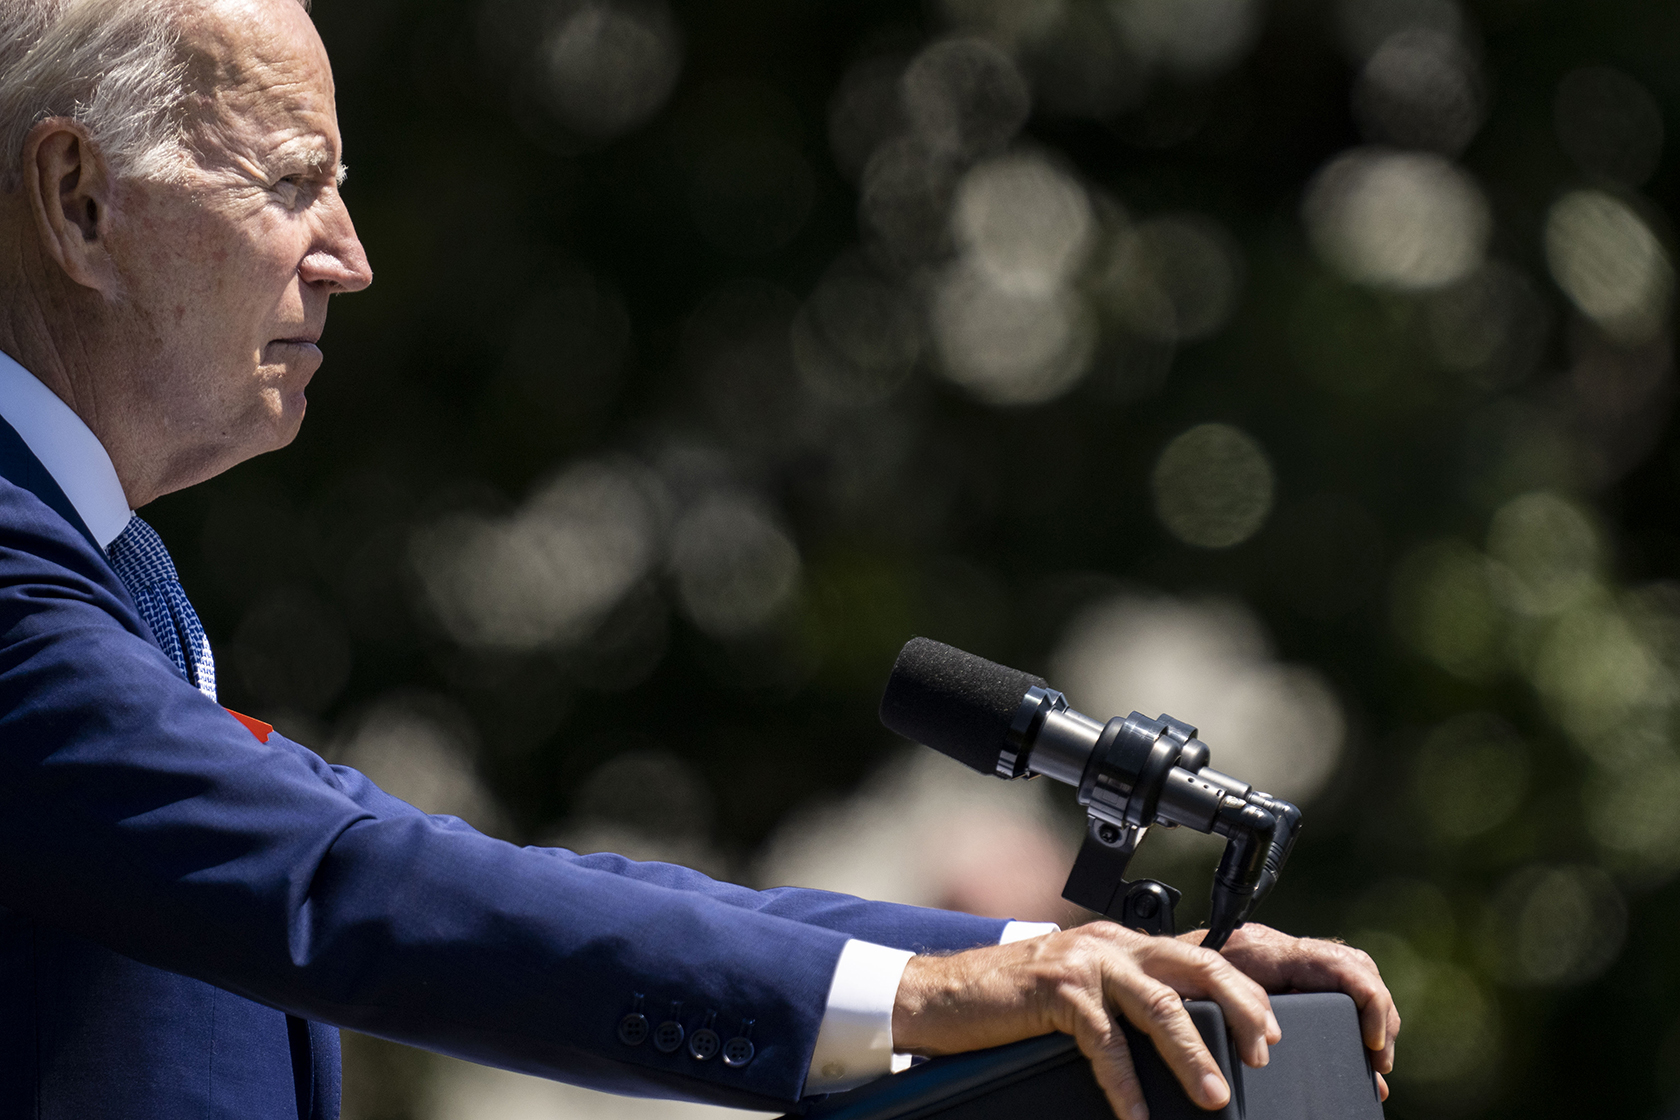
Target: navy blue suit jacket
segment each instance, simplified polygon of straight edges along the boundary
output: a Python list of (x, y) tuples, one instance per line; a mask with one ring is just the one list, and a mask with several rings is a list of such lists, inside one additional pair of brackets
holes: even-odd
[[(277, 734), (261, 741), (185, 680), (163, 654), (69, 502), (11, 428), (0, 421), (0, 1056), (0, 1120), (332, 1120), (338, 1109), (337, 1026), (604, 1090), (766, 1108), (798, 1099), (839, 951), (849, 936), (907, 949), (950, 950), (997, 941), (1004, 923), (799, 889), (748, 891), (676, 866), (504, 844), (455, 819), (425, 814)], [(655, 1024), (676, 1001), (689, 1032), (712, 1013), (724, 1039), (750, 1018), (758, 1054), (742, 1068), (620, 1041), (616, 1028), (639, 992)]]

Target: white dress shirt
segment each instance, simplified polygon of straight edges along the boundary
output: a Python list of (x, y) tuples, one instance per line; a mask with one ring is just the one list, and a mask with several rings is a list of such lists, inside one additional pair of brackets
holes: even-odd
[[(898, 987), (912, 953), (853, 939), (844, 944), (832, 981), (805, 1087), (806, 1094), (836, 1092), (859, 1085), (908, 1065), (908, 1057), (895, 1057), (892, 1036), (892, 1014)], [(51, 390), (10, 357), (0, 351), (0, 417), (10, 424), (55, 480), (103, 549), (115, 539), (133, 516), (107, 451), (84, 422)], [(1004, 929), (1000, 944), (1054, 932), (1055, 924), (1011, 922)]]

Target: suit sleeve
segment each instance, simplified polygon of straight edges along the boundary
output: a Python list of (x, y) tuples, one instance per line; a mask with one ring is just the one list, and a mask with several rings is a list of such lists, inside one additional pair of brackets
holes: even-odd
[[(349, 771), (321, 772), (319, 760), (280, 737), (263, 744), (189, 684), (146, 638), (121, 587), (92, 548), (30, 495), (0, 482), (0, 844), (0, 903), (146, 963), (194, 977), (295, 1014), (474, 1060), (602, 1089), (760, 1107), (798, 1099), (837, 959), (848, 937), (949, 948), (996, 939), (998, 923), (869, 904), (819, 891), (747, 892), (672, 866), (509, 846), (454, 821), (413, 811)], [(758, 1055), (743, 1068), (619, 1041), (616, 1027), (639, 994), (657, 1022), (674, 1005), (690, 1032), (709, 1016), (724, 1039), (750, 1019)]]
[[(608, 852), (580, 855), (565, 849), (532, 847), (525, 851), (572, 862), (580, 866), (673, 889), (703, 893), (733, 906), (755, 910), (846, 934), (851, 938), (918, 953), (951, 952), (1000, 942), (1009, 923), (1002, 919), (983, 918), (963, 913), (866, 900), (839, 893), (795, 887), (756, 890), (716, 880), (690, 868), (656, 861), (635, 861)], [(377, 815), (417, 814), (421, 811), (383, 791), (359, 771), (340, 765), (331, 765), (332, 780), (354, 800)], [(453, 817), (434, 817), (448, 827), (471, 831), (471, 826)], [(290, 744), (321, 769), (329, 769), (326, 763), (300, 745)]]

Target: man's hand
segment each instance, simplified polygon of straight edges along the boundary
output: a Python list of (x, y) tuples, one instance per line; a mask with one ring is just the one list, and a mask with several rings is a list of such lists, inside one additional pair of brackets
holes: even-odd
[[(1221, 952), (1225, 958), (1271, 992), (1304, 991), (1343, 991), (1353, 999), (1359, 1011), (1362, 1035), (1376, 1072), (1381, 1098), (1386, 1100), (1389, 1092), (1384, 1075), (1393, 1070), (1396, 1038), (1402, 1025), (1400, 1015), (1372, 959), (1365, 952), (1338, 942), (1290, 937), (1266, 926), (1250, 923), (1236, 931)], [(1199, 943), (1206, 931), (1197, 931), (1184, 935), (1182, 940)]]
[(1074, 1037), (1117, 1114), (1125, 1120), (1146, 1120), (1148, 1113), (1118, 1015), (1145, 1032), (1196, 1104), (1213, 1110), (1226, 1104), (1231, 1093), (1181, 1001), (1186, 998), (1211, 999), (1220, 1005), (1242, 1061), (1262, 1067), (1282, 1034), (1263, 988), (1346, 991), (1359, 1005), (1364, 1038), (1381, 1073), (1390, 1070), (1399, 1018), (1374, 966), (1363, 953), (1333, 942), (1291, 938), (1252, 924), (1235, 935), (1222, 955), (1199, 947), (1200, 932), (1178, 939), (1147, 936), (1107, 922), (1096, 922), (1066, 932), (944, 957), (917, 957), (908, 962), (892, 1017), (895, 1050), (931, 1055), (980, 1049), (1059, 1030)]

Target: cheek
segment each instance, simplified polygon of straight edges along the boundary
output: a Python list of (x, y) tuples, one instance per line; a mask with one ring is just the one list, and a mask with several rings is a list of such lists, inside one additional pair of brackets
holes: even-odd
[(293, 246), (297, 239), (296, 223), (274, 219), (261, 211), (245, 216), (207, 215), (201, 211), (155, 229), (170, 248), (165, 269), (177, 294), (172, 311), (179, 317), (194, 316), (232, 332), (252, 327), (251, 314), (271, 310), (281, 301), (297, 273), (297, 262), (303, 254)]
[(310, 244), (296, 224), (279, 226), (267, 232), (267, 236), (246, 241), (240, 247), (244, 260), (236, 270), (243, 297), (256, 312), (265, 316), (263, 325), (277, 325), (274, 320), (291, 327), (297, 326), (303, 313), (303, 301), (299, 266)]
[(153, 220), (144, 224), (142, 236), (112, 248), (124, 270), (126, 294), (141, 313), (161, 326), (201, 335), (216, 333), (228, 325), (230, 287), (241, 270), (235, 258), (236, 249), (219, 223), (207, 223), (200, 214), (197, 220)]

